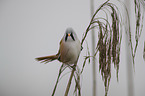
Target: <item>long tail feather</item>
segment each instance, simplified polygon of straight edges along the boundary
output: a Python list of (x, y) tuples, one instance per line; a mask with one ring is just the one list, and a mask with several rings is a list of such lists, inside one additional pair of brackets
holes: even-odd
[(59, 58), (58, 57), (57, 55), (50, 55), (52, 56), (47, 56), (35, 58), (37, 61), (41, 61), (43, 64), (45, 62), (46, 63), (50, 62)]

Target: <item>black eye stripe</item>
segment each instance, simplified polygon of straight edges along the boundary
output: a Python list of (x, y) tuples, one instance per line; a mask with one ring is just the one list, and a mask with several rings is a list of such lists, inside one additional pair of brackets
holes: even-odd
[(75, 41), (73, 34), (71, 32), (71, 36), (74, 41)]
[(67, 32), (66, 34), (65, 41), (67, 41), (68, 36)]

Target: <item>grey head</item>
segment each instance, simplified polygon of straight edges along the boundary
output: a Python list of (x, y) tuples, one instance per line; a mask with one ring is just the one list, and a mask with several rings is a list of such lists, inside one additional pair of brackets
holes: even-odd
[(76, 34), (72, 28), (67, 28), (65, 34), (64, 33), (64, 38), (65, 42), (70, 41), (75, 41), (77, 39), (77, 35)]

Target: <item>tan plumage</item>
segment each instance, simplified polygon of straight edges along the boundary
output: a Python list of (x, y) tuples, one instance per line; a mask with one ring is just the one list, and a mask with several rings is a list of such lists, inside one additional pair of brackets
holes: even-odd
[(48, 63), (48, 62), (58, 59), (58, 56), (56, 55), (50, 55), (52, 56), (48, 56), (40, 57), (36, 58), (36, 60)]

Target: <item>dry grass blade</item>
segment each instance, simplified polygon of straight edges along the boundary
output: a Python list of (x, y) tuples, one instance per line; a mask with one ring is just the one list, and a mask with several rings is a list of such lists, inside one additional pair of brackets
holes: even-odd
[(83, 72), (87, 59), (91, 60), (90, 59), (90, 56), (85, 56), (85, 57), (82, 68), (81, 73)]
[(77, 60), (74, 65), (72, 69), (72, 71), (69, 79), (65, 93), (65, 95), (63, 96), (68, 96), (69, 90), (71, 85), (72, 79), (76, 70), (77, 63), (78, 61), (78, 57)]
[(128, 35), (130, 44), (129, 43), (131, 50), (132, 54), (133, 66), (134, 66), (135, 57), (138, 45), (139, 41), (142, 31), (143, 27), (144, 14), (144, 10), (143, 7), (145, 6), (141, 6), (141, 2), (138, 0), (134, 0), (135, 10), (135, 15), (136, 21), (135, 28), (136, 26), (135, 31), (135, 45), (133, 48), (132, 39), (132, 34), (130, 28), (131, 30), (130, 25), (130, 20), (128, 11), (124, 3), (123, 5), (126, 11), (127, 17), (127, 21), (128, 19), (127, 23), (126, 27), (127, 26), (129, 27), (125, 29), (128, 29), (126, 31), (127, 33), (126, 34)]
[(62, 64), (59, 70), (59, 72), (56, 83), (51, 96), (54, 96), (58, 83), (60, 79), (60, 77), (62, 73), (62, 72), (68, 67), (63, 65), (65, 64)]
[[(118, 74), (120, 58), (120, 48), (122, 32), (120, 31), (121, 23), (121, 19), (120, 19), (117, 6), (107, 1), (101, 5), (96, 11), (93, 16), (87, 29), (83, 39), (82, 38), (82, 43), (90, 30), (94, 28), (98, 29), (98, 37), (99, 39), (96, 46), (96, 52), (94, 54), (95, 57), (98, 52), (99, 52), (99, 69), (101, 73), (104, 82), (105, 90), (105, 96), (107, 96), (108, 91), (109, 87), (109, 85), (111, 77), (111, 63), (114, 63), (114, 65), (116, 69), (117, 75), (117, 80), (118, 78)], [(99, 18), (97, 17), (97, 13), (101, 11), (101, 10), (105, 12), (106, 14), (106, 18)], [(91, 57), (90, 56), (86, 56), (84, 63), (86, 63), (86, 60)], [(110, 16), (112, 21), (110, 21), (108, 19)]]
[(77, 70), (75, 73), (74, 77), (76, 86), (75, 87), (74, 94), (77, 96), (81, 96), (81, 91), (80, 80), (80, 76), (81, 74), (78, 67)]
[(83, 71), (87, 60), (88, 60), (88, 63), (90, 63), (90, 59), (91, 55), (90, 57), (89, 47), (87, 42), (86, 40), (87, 50), (87, 51), (83, 64), (81, 71), (81, 75)]
[(138, 44), (140, 36), (141, 36), (143, 26), (144, 12), (142, 7), (142, 11), (141, 9), (141, 5), (139, 1), (140, 0), (134, 0), (135, 8), (136, 21), (136, 25), (135, 38), (136, 43), (135, 46), (133, 56), (134, 59), (135, 57), (135, 56)]
[(105, 6), (107, 2), (108, 4), (109, 0), (108, 0), (104, 3), (97, 9), (92, 18), (89, 25), (88, 26), (85, 33), (81, 42), (81, 46), (83, 44), (84, 40), (85, 40), (88, 33), (92, 24), (91, 25), (92, 22), (95, 18), (96, 14), (100, 11), (103, 6), (104, 8), (104, 4)]

